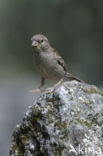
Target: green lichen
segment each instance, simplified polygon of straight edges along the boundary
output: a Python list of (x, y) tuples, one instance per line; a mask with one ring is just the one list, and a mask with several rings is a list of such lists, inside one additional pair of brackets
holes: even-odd
[(101, 94), (99, 95), (103, 96), (103, 92), (97, 89), (98, 88), (92, 88), (94, 87), (87, 89), (86, 89), (81, 86), (78, 87), (82, 90), (83, 90), (83, 92), (91, 94)]
[(46, 116), (48, 120), (49, 124), (54, 122), (56, 118), (56, 116), (55, 112), (54, 112), (52, 107), (49, 107), (47, 112), (46, 115)]
[(103, 96), (103, 92), (99, 90), (98, 91), (98, 95), (99, 93), (102, 97)]
[(12, 140), (11, 151), (12, 153), (16, 153), (16, 156), (20, 156), (23, 155), (22, 149), (18, 146), (18, 139), (15, 137), (13, 137)]
[(64, 146), (58, 145), (54, 144), (56, 145), (53, 145), (52, 149), (54, 152), (53, 151), (54, 155), (54, 156), (58, 156), (61, 155), (62, 152), (64, 148)]
[(57, 120), (54, 125), (60, 129), (62, 128), (62, 125), (60, 120)]
[(102, 116), (103, 115), (103, 111), (101, 111)]
[(93, 102), (91, 101), (87, 102), (89, 101), (85, 101), (84, 104), (90, 108), (92, 108), (92, 106)]
[(69, 95), (72, 95), (72, 91), (66, 86), (65, 85), (66, 90), (67, 90)]
[(49, 124), (53, 123), (54, 121), (54, 119), (50, 118), (48, 120)]
[(33, 105), (33, 112), (36, 114), (34, 115), (38, 115), (38, 111), (36, 107)]
[(68, 123), (69, 127), (73, 122), (73, 120), (70, 120)]
[(23, 156), (23, 153), (17, 145), (14, 145), (10, 148), (12, 148), (12, 153), (15, 153), (16, 155), (17, 156)]
[(13, 151), (19, 150), (18, 149), (18, 147), (15, 143), (11, 145), (13, 146), (11, 147)]
[(82, 126), (83, 124), (89, 128), (90, 128), (90, 127), (92, 124), (92, 122), (85, 120), (79, 119), (81, 118), (76, 118), (77, 122), (81, 124)]
[(26, 144), (29, 140), (29, 138), (25, 135), (21, 135), (21, 139), (23, 144)]

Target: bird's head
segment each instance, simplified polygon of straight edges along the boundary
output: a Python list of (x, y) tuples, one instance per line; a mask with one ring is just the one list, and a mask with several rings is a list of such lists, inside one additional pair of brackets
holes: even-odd
[(35, 35), (31, 38), (32, 42), (32, 46), (36, 52), (43, 52), (47, 51), (50, 45), (48, 40), (44, 35), (40, 34), (37, 34)]

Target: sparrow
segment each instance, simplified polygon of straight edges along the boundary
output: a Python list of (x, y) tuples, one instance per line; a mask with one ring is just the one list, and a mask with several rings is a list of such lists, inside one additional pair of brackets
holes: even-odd
[(41, 83), (38, 89), (34, 90), (32, 90), (32, 92), (36, 92), (40, 91), (41, 87), (45, 84), (45, 80), (58, 80), (58, 84), (57, 82), (55, 86), (58, 86), (62, 82), (64, 77), (68, 77), (69, 79), (76, 80), (80, 82), (84, 82), (83, 81), (69, 73), (68, 73), (66, 65), (63, 59), (59, 54), (50, 44), (48, 40), (48, 38), (41, 34), (36, 34), (35, 36), (34, 34), (32, 38), (31, 38), (33, 50), (34, 50), (34, 54), (35, 64), (36, 68), (40, 75), (41, 79)]

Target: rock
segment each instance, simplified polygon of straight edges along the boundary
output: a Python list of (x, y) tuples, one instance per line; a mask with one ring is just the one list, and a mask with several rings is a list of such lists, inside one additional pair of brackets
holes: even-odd
[(18, 156), (22, 155), (27, 156), (76, 156), (74, 155), (88, 156), (103, 155), (103, 93), (96, 86), (83, 83), (80, 83), (76, 81), (71, 81), (69, 82), (65, 82), (60, 86), (56, 89), (53, 88), (49, 89), (42, 93), (40, 97), (34, 102), (33, 106), (29, 107), (21, 123), (17, 125), (14, 131), (13, 130), (10, 152), (10, 156)]

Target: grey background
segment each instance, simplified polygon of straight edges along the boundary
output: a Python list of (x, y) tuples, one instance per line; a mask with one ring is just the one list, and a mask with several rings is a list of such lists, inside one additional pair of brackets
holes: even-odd
[[(21, 121), (23, 116), (28, 108), (39, 94), (33, 94), (29, 93), (29, 90), (37, 88), (40, 82), (39, 74), (36, 72), (33, 60), (33, 51), (31, 47), (31, 43), (30, 39), (33, 34), (42, 33), (46, 35), (49, 39), (52, 46), (56, 48), (60, 53), (66, 62), (69, 72), (79, 77), (88, 83), (97, 85), (102, 88), (103, 84), (103, 0), (52, 0), (53, 1), (45, 0), (29, 0), (4, 0), (0, 2), (0, 155), (3, 156), (9, 155), (9, 150), (12, 131), (16, 125)], [(50, 86), (49, 81), (46, 86)]]

